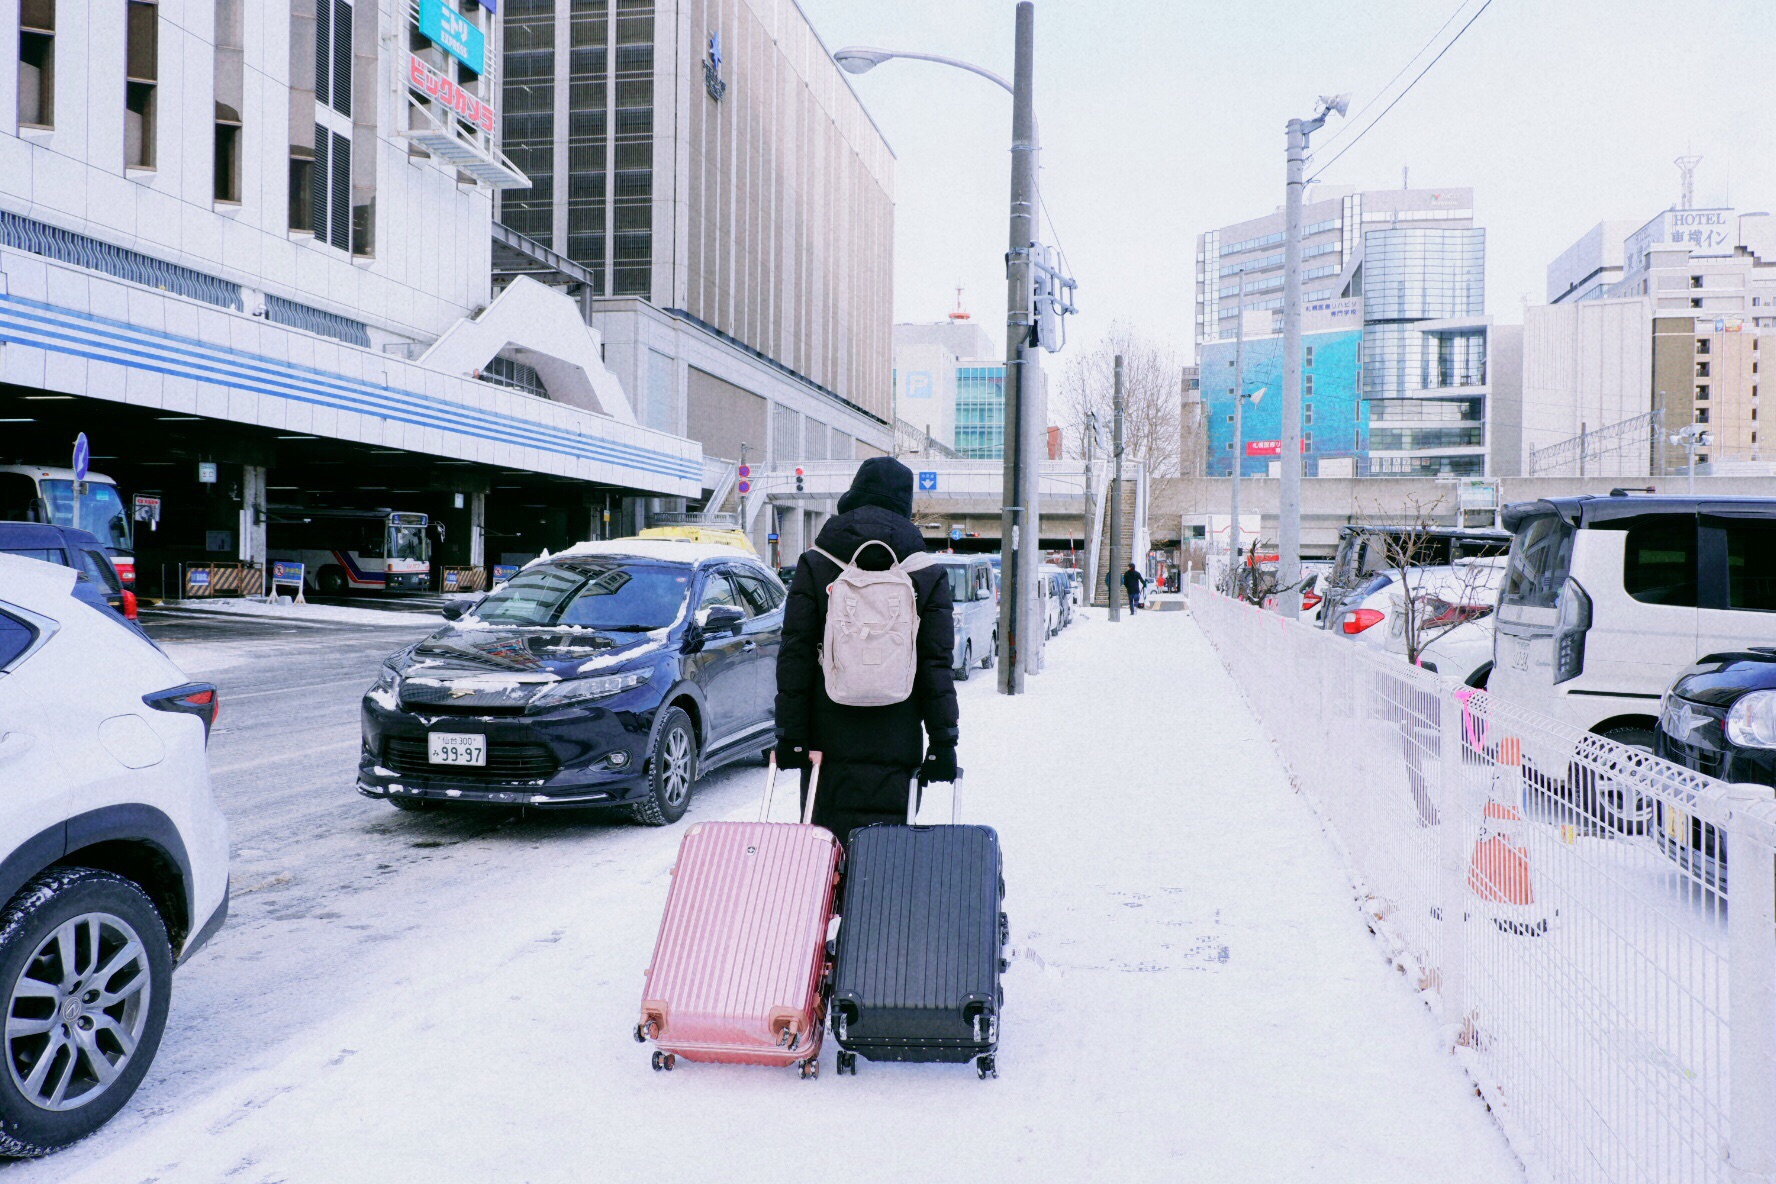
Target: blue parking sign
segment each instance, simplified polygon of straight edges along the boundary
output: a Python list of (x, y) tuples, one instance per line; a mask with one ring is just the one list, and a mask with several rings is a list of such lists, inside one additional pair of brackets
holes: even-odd
[(925, 470), (918, 473), (918, 487), (920, 491), (936, 491), (938, 487), (938, 475), (936, 471)]

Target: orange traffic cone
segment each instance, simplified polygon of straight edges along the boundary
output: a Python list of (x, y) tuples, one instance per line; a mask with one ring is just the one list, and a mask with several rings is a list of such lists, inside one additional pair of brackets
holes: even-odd
[[(1525, 936), (1544, 934), (1549, 927), (1548, 911), (1538, 903), (1528, 853), (1522, 838), (1523, 818), (1516, 808), (1493, 797), (1488, 800), (1482, 812), (1482, 824), (1470, 861), (1467, 884), (1500, 931)], [(1520, 744), (1515, 736), (1501, 739), (1498, 771), (1505, 774), (1519, 773)]]

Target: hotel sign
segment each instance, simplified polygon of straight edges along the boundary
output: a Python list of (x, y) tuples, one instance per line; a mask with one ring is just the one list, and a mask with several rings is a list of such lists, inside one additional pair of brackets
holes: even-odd
[(409, 54), (408, 85), (413, 89), (452, 111), (479, 130), (492, 134), (496, 126), (496, 117), (493, 107), (462, 88), (432, 68), (416, 55)]
[(1721, 257), (1733, 255), (1737, 242), (1737, 212), (1729, 208), (1706, 209), (1668, 209), (1646, 224), (1627, 239), (1625, 245), (1625, 264), (1628, 271), (1644, 270), (1650, 246), (1661, 244), (1687, 245), (1692, 257)]

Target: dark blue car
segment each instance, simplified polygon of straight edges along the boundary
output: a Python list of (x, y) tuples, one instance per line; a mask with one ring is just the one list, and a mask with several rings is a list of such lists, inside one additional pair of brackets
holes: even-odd
[(135, 595), (124, 587), (103, 543), (88, 531), (44, 523), (0, 521), (0, 552), (70, 567), (79, 573), (72, 592), (75, 597), (97, 608), (110, 611), (133, 623), (138, 615)]
[(785, 591), (772, 572), (750, 555), (733, 548), (649, 540), (623, 540), (582, 546), (526, 568), (431, 636), (391, 657), (363, 701), (359, 791), (408, 810), (461, 802), (544, 808), (623, 808), (643, 824), (666, 825), (683, 816), (696, 778), (730, 761), (761, 757), (774, 743), (775, 664), (781, 637)]

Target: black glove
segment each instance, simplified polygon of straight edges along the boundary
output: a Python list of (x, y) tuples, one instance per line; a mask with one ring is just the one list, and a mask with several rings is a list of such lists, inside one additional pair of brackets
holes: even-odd
[(773, 752), (778, 768), (791, 770), (808, 768), (810, 764), (807, 747), (780, 740)]
[(918, 779), (921, 786), (934, 782), (954, 782), (960, 771), (956, 765), (956, 749), (932, 747), (929, 751), (920, 770)]

